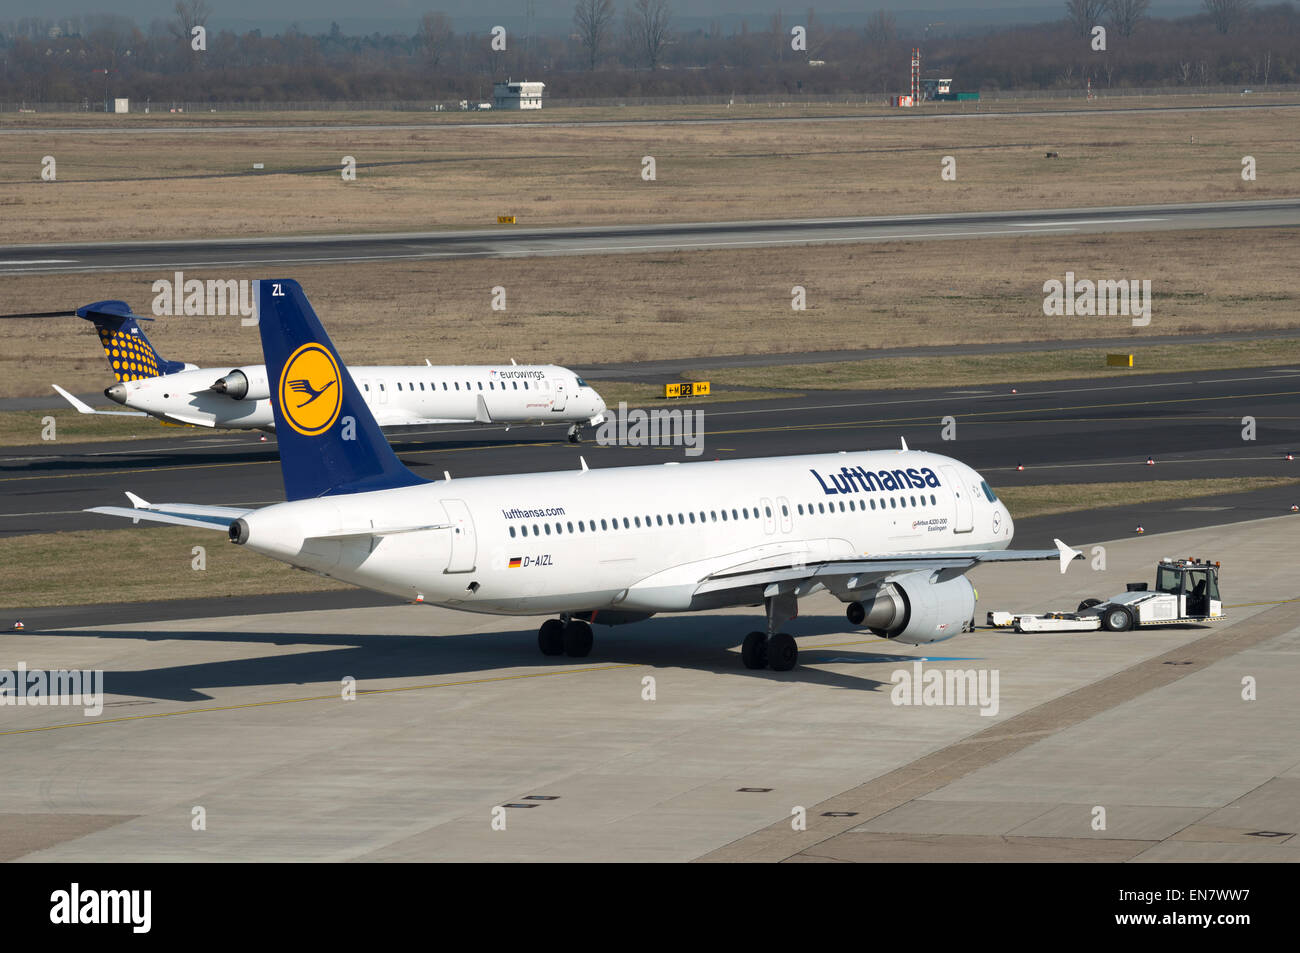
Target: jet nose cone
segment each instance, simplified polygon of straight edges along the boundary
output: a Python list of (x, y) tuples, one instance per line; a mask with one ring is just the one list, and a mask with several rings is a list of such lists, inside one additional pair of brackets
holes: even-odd
[(104, 391), (105, 396), (116, 403), (125, 404), (126, 400), (126, 390), (123, 384), (120, 382), (111, 386)]

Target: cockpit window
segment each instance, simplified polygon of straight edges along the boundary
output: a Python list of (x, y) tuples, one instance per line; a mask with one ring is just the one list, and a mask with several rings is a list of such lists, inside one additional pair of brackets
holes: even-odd
[(981, 481), (981, 489), (989, 502), (997, 502), (998, 499), (994, 492), (986, 481)]

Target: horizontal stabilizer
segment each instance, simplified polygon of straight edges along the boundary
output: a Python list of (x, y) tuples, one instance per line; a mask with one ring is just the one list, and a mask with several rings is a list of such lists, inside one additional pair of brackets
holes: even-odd
[(52, 387), (72, 405), (81, 414), (145, 417), (149, 415), (141, 411), (115, 411), (97, 410), (91, 407), (58, 385), (53, 383)]
[(182, 503), (151, 504), (134, 494), (126, 492), (133, 507), (122, 507), (108, 506), (91, 508), (85, 511), (108, 515), (129, 518), (136, 524), (141, 520), (224, 531), (236, 520), (253, 512), (253, 509)]

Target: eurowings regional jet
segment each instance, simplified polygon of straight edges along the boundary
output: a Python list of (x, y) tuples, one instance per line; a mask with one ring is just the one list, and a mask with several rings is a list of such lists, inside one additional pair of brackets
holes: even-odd
[[(578, 442), (584, 425), (599, 426), (607, 407), (598, 393), (574, 372), (556, 365), (516, 366), (432, 366), (373, 366), (354, 369), (361, 396), (381, 427), (475, 422), (489, 424), (569, 423), (568, 440)], [(101, 301), (82, 307), (75, 313), (94, 324), (117, 383), (103, 392), (110, 399), (131, 409), (126, 411), (97, 411), (57, 385), (53, 387), (81, 413), (123, 416), (152, 416), (166, 422), (216, 428), (273, 430), (275, 426), (265, 365), (212, 369), (162, 358), (149, 342), (128, 304), (121, 301)], [(317, 399), (310, 391), (294, 394), (300, 403)]]
[(767, 626), (744, 637), (742, 659), (747, 668), (791, 669), (797, 662), (797, 644), (782, 628), (797, 616), (799, 598), (824, 589), (846, 603), (849, 621), (911, 645), (944, 640), (972, 628), (976, 594), (964, 573), (983, 562), (1060, 559), (1061, 573), (1078, 553), (1057, 540), (1057, 550), (1010, 550), (1014, 527), (1008, 511), (977, 472), (953, 458), (905, 449), (589, 470), (480, 477), (429, 482), (400, 463), (296, 281), (260, 281), (260, 338), (268, 370), (287, 502), (254, 509), (182, 504), (151, 504), (130, 493), (132, 507), (98, 506), (90, 512), (225, 531), (233, 542), (300, 568), (400, 598), (474, 612), (508, 615), (555, 614), (537, 632), (542, 654), (584, 657), (593, 649), (592, 623), (627, 624), (661, 613), (743, 606), (764, 606)]

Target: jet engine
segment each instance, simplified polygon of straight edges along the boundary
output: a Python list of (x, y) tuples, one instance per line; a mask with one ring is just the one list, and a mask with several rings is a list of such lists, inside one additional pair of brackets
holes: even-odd
[(211, 385), (210, 390), (216, 393), (223, 394), (234, 400), (261, 400), (270, 398), (269, 384), (264, 366), (234, 369)]
[(944, 579), (941, 571), (918, 571), (901, 575), (881, 585), (860, 600), (849, 603), (846, 614), (851, 623), (868, 627), (879, 636), (917, 645), (945, 640), (965, 631), (974, 614), (975, 591), (965, 575)]

